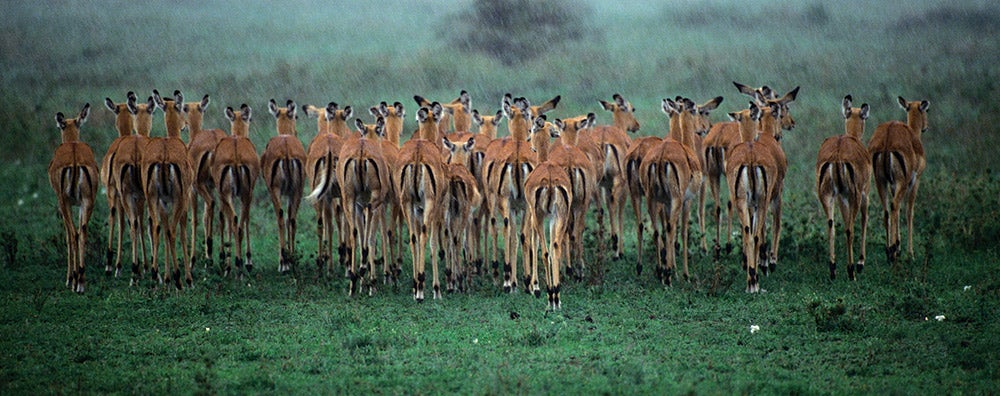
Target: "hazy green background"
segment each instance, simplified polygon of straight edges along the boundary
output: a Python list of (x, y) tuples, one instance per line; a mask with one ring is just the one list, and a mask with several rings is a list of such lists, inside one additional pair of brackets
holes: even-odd
[[(1000, 85), (1000, 9), (990, 1), (916, 1), (785, 2), (751, 1), (649, 1), (577, 3), (580, 41), (558, 43), (541, 34), (523, 44), (538, 56), (519, 63), (458, 49), (471, 28), (524, 40), (531, 32), (499, 26), (469, 26), (468, 1), (360, 2), (257, 2), (217, 1), (119, 2), (90, 1), (6, 2), (0, 28), (0, 211), (0, 245), (4, 266), (0, 274), (0, 389), (13, 393), (126, 392), (385, 392), (536, 393), (549, 392), (836, 393), (989, 392), (997, 389), (1000, 280), (997, 158)], [(65, 250), (45, 167), (60, 138), (52, 116), (58, 111), (75, 115), (86, 101), (94, 107), (82, 135), (101, 156), (114, 136), (113, 115), (102, 106), (105, 96), (121, 102), (130, 89), (144, 98), (155, 88), (166, 95), (180, 88), (189, 100), (212, 95), (205, 126), (228, 129), (222, 109), (247, 103), (256, 111), (250, 135), (260, 148), (275, 129), (266, 101), (294, 99), (298, 104), (335, 102), (362, 110), (382, 100), (404, 102), (415, 128), (413, 94), (448, 101), (467, 89), (477, 110), (493, 113), (505, 91), (539, 101), (562, 94), (556, 118), (596, 111), (600, 123), (611, 122), (597, 102), (619, 92), (636, 106), (642, 135), (664, 135), (667, 118), (658, 110), (661, 98), (687, 95), (699, 103), (718, 95), (726, 97), (714, 120), (748, 102), (732, 87), (733, 80), (754, 86), (769, 84), (782, 92), (802, 86), (792, 110), (799, 126), (782, 141), (790, 159), (781, 268), (761, 284), (769, 293), (746, 296), (736, 253), (717, 263), (699, 252), (692, 256), (695, 280), (668, 291), (632, 273), (635, 235), (626, 234), (626, 262), (611, 264), (604, 286), (569, 285), (564, 293), (564, 313), (543, 314), (543, 302), (522, 295), (502, 296), (486, 281), (473, 294), (415, 306), (405, 286), (376, 297), (348, 300), (341, 279), (315, 281), (311, 265), (300, 278), (275, 276), (272, 213), (260, 188), (253, 220), (259, 271), (248, 288), (199, 269), (198, 290), (175, 294), (98, 276), (104, 245), (106, 203), (100, 198), (92, 225), (88, 294), (78, 298), (62, 288)], [(824, 137), (844, 132), (839, 103), (846, 93), (873, 106), (865, 137), (881, 122), (904, 118), (895, 97), (930, 100), (930, 130), (923, 136), (929, 162), (918, 201), (917, 254), (891, 271), (885, 264), (880, 208), (873, 196), (868, 266), (859, 283), (827, 282), (825, 232), (813, 190), (815, 153)], [(315, 136), (315, 122), (302, 117), (297, 128), (304, 142)], [(303, 227), (300, 249), (311, 252), (316, 243), (310, 227)], [(299, 224), (312, 224), (312, 209), (304, 208)], [(163, 134), (162, 118), (157, 116), (153, 135)], [(762, 332), (750, 336), (750, 324), (761, 324)], [(945, 322), (924, 319), (945, 314)]]

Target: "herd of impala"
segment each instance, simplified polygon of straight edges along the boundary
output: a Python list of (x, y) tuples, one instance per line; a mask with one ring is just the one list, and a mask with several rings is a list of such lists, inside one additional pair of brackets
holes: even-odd
[[(193, 259), (199, 254), (212, 261), (215, 235), (222, 236), (219, 255), (223, 274), (240, 276), (253, 270), (249, 218), (258, 176), (268, 190), (278, 224), (278, 272), (290, 271), (296, 261), (297, 211), (303, 198), (315, 208), (318, 239), (316, 261), (321, 275), (331, 272), (335, 237), (338, 263), (350, 282), (349, 293), (376, 291), (378, 266), (386, 282), (396, 282), (401, 274), (404, 233), (410, 239), (413, 299), (424, 300), (429, 253), (433, 298), (440, 298), (439, 261), (443, 260), (447, 291), (466, 289), (471, 275), (491, 266), (494, 278), (506, 292), (517, 290), (519, 255), (522, 261), (524, 291), (541, 296), (538, 261), (542, 261), (549, 309), (560, 309), (560, 275), (581, 278), (586, 264), (583, 246), (586, 211), (596, 207), (598, 240), (604, 245), (604, 214), (608, 216), (612, 257), (623, 257), (623, 215), (627, 193), (637, 220), (637, 275), (643, 264), (643, 198), (655, 241), (655, 277), (670, 286), (679, 250), (687, 279), (689, 218), (695, 197), (702, 249), (708, 250), (705, 229), (705, 179), (715, 203), (715, 251), (718, 258), (722, 239), (723, 207), (740, 222), (747, 292), (760, 291), (758, 272), (775, 271), (779, 250), (783, 182), (789, 165), (781, 145), (782, 131), (795, 127), (788, 105), (798, 96), (798, 87), (781, 96), (770, 87), (753, 88), (734, 82), (740, 92), (750, 97), (749, 108), (728, 114), (732, 121), (712, 124), (709, 115), (723, 101), (720, 96), (699, 105), (687, 98), (663, 99), (662, 110), (669, 118), (668, 134), (631, 139), (627, 133), (640, 130), (631, 104), (618, 94), (599, 104), (612, 114), (612, 125), (596, 125), (594, 113), (549, 121), (545, 114), (558, 106), (559, 96), (533, 107), (528, 100), (505, 95), (494, 116), (472, 111), (470, 95), (463, 90), (456, 100), (440, 104), (415, 95), (417, 130), (402, 144), (404, 105), (383, 102), (370, 108), (371, 124), (355, 117), (354, 109), (331, 102), (324, 107), (268, 102), (277, 130), (260, 155), (248, 135), (252, 107), (225, 108), (231, 131), (201, 129), (210, 96), (187, 103), (179, 91), (165, 98), (156, 91), (143, 103), (130, 91), (124, 104), (105, 99), (105, 106), (116, 115), (117, 136), (98, 166), (91, 148), (80, 140), (80, 128), (89, 115), (89, 103), (75, 119), (55, 114), (62, 138), (48, 169), (65, 227), (68, 259), (67, 287), (83, 293), (86, 228), (100, 183), (104, 186), (110, 211), (106, 273), (121, 273), (123, 233), (126, 227), (131, 241), (132, 282), (140, 280), (148, 270), (157, 282), (191, 287)], [(849, 278), (853, 280), (864, 267), (870, 181), (873, 177), (884, 211), (888, 261), (896, 261), (900, 252), (900, 212), (905, 200), (912, 256), (913, 207), (925, 159), (920, 136), (927, 128), (928, 101), (898, 101), (907, 114), (906, 122), (891, 121), (878, 126), (867, 145), (861, 141), (870, 106), (853, 107), (849, 95), (842, 100), (846, 133), (823, 141), (816, 162), (816, 191), (827, 218), (830, 278), (835, 278), (834, 208), (839, 206), (846, 230)], [(295, 124), (300, 112), (317, 119), (317, 136), (305, 147), (298, 137)], [(156, 108), (164, 113), (166, 137), (149, 137)], [(861, 213), (860, 258), (854, 262), (854, 220)], [(727, 181), (729, 203), (720, 204), (721, 176)], [(165, 239), (164, 270), (158, 268), (160, 240)], [(497, 126), (506, 118), (509, 136), (497, 137)], [(770, 243), (765, 228), (768, 211), (772, 212)], [(181, 129), (189, 129), (189, 142), (181, 140)], [(80, 207), (75, 225), (72, 207)], [(218, 209), (222, 224), (213, 224)], [(198, 241), (199, 219), (204, 239)]]

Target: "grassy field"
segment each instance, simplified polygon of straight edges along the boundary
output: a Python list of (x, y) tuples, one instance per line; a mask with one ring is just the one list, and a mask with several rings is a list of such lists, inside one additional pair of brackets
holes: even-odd
[[(397, 4), (283, 2), (279, 4), (228, 2), (125, 3), (97, 1), (6, 4), (0, 47), (0, 181), (4, 192), (0, 204), (0, 338), (0, 393), (404, 393), (519, 394), (556, 393), (833, 394), (992, 393), (1000, 383), (1000, 248), (998, 128), (1000, 9), (988, 1), (830, 4), (751, 2), (640, 2), (623, 6), (601, 1), (587, 6), (585, 41), (553, 46), (531, 60), (512, 65), (449, 47), (449, 29), (469, 2), (427, 1)], [(320, 105), (331, 101), (361, 109), (383, 100), (403, 102), (410, 115), (406, 129), (415, 129), (413, 94), (448, 101), (465, 88), (480, 112), (495, 112), (505, 91), (539, 101), (562, 94), (556, 118), (596, 112), (600, 123), (611, 122), (596, 101), (620, 92), (636, 106), (642, 135), (664, 135), (667, 118), (658, 110), (661, 98), (685, 95), (700, 103), (719, 94), (726, 98), (714, 120), (747, 105), (731, 82), (802, 89), (791, 109), (799, 125), (782, 140), (791, 165), (785, 191), (784, 229), (778, 272), (761, 280), (766, 293), (746, 295), (737, 251), (717, 262), (699, 250), (692, 253), (692, 280), (665, 290), (647, 273), (634, 275), (635, 235), (627, 232), (625, 260), (608, 263), (602, 284), (570, 283), (564, 288), (562, 312), (544, 312), (545, 302), (523, 294), (504, 295), (488, 278), (478, 279), (472, 291), (417, 305), (406, 287), (386, 288), (374, 297), (347, 298), (345, 279), (317, 279), (314, 266), (302, 265), (296, 275), (278, 276), (275, 228), (265, 190), (258, 188), (252, 224), (257, 271), (245, 282), (220, 278), (214, 271), (197, 268), (195, 289), (180, 292), (103, 276), (107, 207), (102, 197), (90, 226), (88, 293), (77, 297), (64, 288), (65, 254), (62, 231), (44, 169), (60, 138), (52, 118), (57, 111), (75, 115), (86, 101), (95, 107), (82, 135), (101, 155), (114, 137), (113, 115), (100, 105), (105, 97), (123, 101), (125, 93), (182, 90), (188, 99), (212, 95), (205, 126), (227, 129), (222, 109), (248, 102), (256, 111), (250, 135), (261, 149), (275, 128), (265, 109), (268, 98)], [(873, 195), (866, 270), (858, 282), (828, 281), (825, 231), (814, 189), (814, 158), (822, 138), (844, 132), (839, 103), (846, 93), (873, 106), (866, 138), (878, 123), (904, 117), (895, 97), (930, 100), (930, 130), (923, 135), (929, 161), (918, 199), (915, 255), (887, 266), (880, 207)], [(300, 211), (301, 252), (314, 252), (313, 210)], [(303, 117), (297, 128), (304, 142), (313, 138), (316, 124)], [(602, 250), (589, 234), (587, 256), (594, 257)], [(159, 112), (153, 134), (164, 133)]]

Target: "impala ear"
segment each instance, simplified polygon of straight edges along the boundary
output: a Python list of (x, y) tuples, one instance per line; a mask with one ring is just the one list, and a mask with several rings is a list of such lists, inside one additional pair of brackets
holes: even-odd
[(925, 100), (922, 100), (919, 108), (921, 112), (927, 112), (927, 111), (929, 107), (929, 101)]
[(603, 100), (599, 100), (599, 102), (602, 106), (602, 108), (608, 111), (613, 111), (614, 109), (614, 105), (611, 103), (607, 102)]
[(510, 106), (513, 99), (512, 94), (508, 93), (505, 93), (502, 99), (501, 104), (501, 108), (505, 105)]
[(429, 110), (425, 107), (421, 107), (416, 114), (416, 119), (418, 123), (422, 123), (426, 121), (428, 117), (429, 113)]
[(717, 109), (718, 107), (724, 100), (722, 96), (718, 96), (707, 102), (701, 106), (699, 106), (700, 110), (705, 111), (711, 111)]
[(273, 98), (269, 100), (268, 107), (269, 111), (272, 116), (277, 117), (279, 116), (279, 110), (276, 103), (274, 99)]
[(453, 142), (451, 142), (448, 138), (444, 137), (443, 136), (442, 140), (444, 147), (453, 153), (456, 147)]
[(468, 113), (470, 111), (471, 103), (471, 97), (467, 91), (462, 90), (459, 97), (459, 101), (462, 106), (464, 112)]
[(473, 109), (472, 112), (472, 116), (473, 120), (477, 125), (482, 126), (485, 122), (484, 120), (478, 111), (479, 110)]
[(563, 120), (559, 119), (555, 119), (553, 123), (559, 130), (561, 130), (565, 128), (565, 124)]
[(777, 103), (771, 103), (769, 106), (772, 116), (776, 119), (780, 119), (781, 117), (781, 105)]
[(353, 116), (353, 108), (350, 106), (346, 106), (343, 110), (343, 118), (345, 121)]
[(760, 109), (755, 103), (751, 103), (749, 110), (750, 110), (750, 118), (755, 121), (759, 121), (761, 117), (762, 113)]
[(327, 113), (332, 114), (336, 112), (339, 108), (338, 104), (334, 102), (329, 102), (326, 107)]
[(286, 102), (287, 115), (288, 114), (290, 118), (296, 118), (296, 106), (294, 101), (290, 99)]
[(498, 110), (496, 113), (494, 118), (493, 121), (494, 126), (497, 126), (501, 122), (503, 118), (503, 114), (502, 111)]
[(502, 104), (502, 114), (508, 118), (512, 118), (512, 107), (508, 100), (504, 100)]
[(904, 111), (909, 109), (907, 107), (907, 102), (902, 96), (898, 96), (897, 99), (898, 102), (900, 106)]
[(733, 81), (734, 86), (735, 86), (740, 93), (747, 95), (752, 97), (755, 96), (756, 91), (753, 89), (743, 84)]
[(419, 95), (414, 95), (414, 99), (418, 106), (419, 107), (421, 107), (430, 106), (431, 104), (428, 100), (423, 97)]
[(359, 131), (363, 134), (365, 131), (365, 125), (363, 121), (361, 119), (357, 118), (355, 120), (355, 124)]
[(585, 129), (593, 126), (596, 125), (596, 115), (593, 113), (588, 113), (585, 124), (581, 124), (578, 129)]
[(387, 102), (383, 101), (378, 105), (377, 109), (379, 113), (383, 116), (389, 116), (389, 112)]
[(154, 97), (151, 96), (147, 98), (146, 108), (145, 111), (150, 114), (153, 114), (157, 108), (158, 107), (155, 101)]
[(546, 119), (545, 115), (539, 115), (541, 116), (535, 118), (533, 123), (533, 127), (537, 130), (538, 129), (543, 129), (545, 125)]
[(623, 108), (627, 106), (626, 102), (623, 97), (620, 94), (616, 93), (613, 95), (613, 99), (618, 106)]
[(738, 117), (739, 113), (737, 112), (728, 112), (727, 115), (731, 121), (738, 121), (739, 119)]
[(467, 152), (471, 152), (475, 145), (475, 141), (474, 137), (470, 137), (468, 141), (464, 144), (463, 149)]
[(110, 98), (106, 97), (104, 103), (106, 107), (107, 108), (114, 113), (116, 114), (120, 113), (117, 106)]
[(383, 115), (383, 114), (379, 108), (380, 107), (374, 106), (368, 109), (370, 115), (376, 118), (384, 116)]
[(868, 104), (867, 103), (863, 103), (860, 109), (860, 116), (862, 120), (866, 120), (869, 116), (869, 111), (870, 109)]
[(225, 110), (225, 116), (230, 122), (234, 122), (236, 117), (233, 109), (232, 108), (227, 106)]
[(405, 117), (405, 110), (403, 104), (397, 101), (398, 102), (394, 102), (393, 106), (395, 110), (396, 116), (401, 118)]
[(377, 117), (376, 120), (376, 127), (381, 128), (385, 126), (385, 118), (383, 117)]
[(796, 100), (797, 95), (799, 91), (800, 87), (797, 86), (792, 90), (785, 94), (779, 101), (782, 104), (786, 104)]
[(82, 126), (85, 121), (86, 121), (90, 111), (90, 104), (86, 103), (82, 109), (78, 117), (76, 122), (77, 126), (78, 127)]
[(126, 107), (130, 114), (135, 115), (138, 111), (138, 109), (135, 97), (133, 93), (128, 99), (126, 103)]
[(152, 98), (155, 103), (155, 107), (160, 107), (162, 110), (165, 106), (165, 104), (162, 98), (159, 93), (155, 88), (152, 93), (153, 93)]
[(55, 119), (57, 123), (57, 127), (60, 129), (64, 129), (66, 126), (64, 114), (60, 112), (56, 112)]
[(557, 125), (553, 124), (552, 124), (549, 130), (550, 137), (555, 138), (560, 138), (561, 134), (561, 130)]
[(661, 110), (666, 114), (671, 117), (679, 112), (676, 109), (675, 104), (672, 100), (666, 98), (662, 99)]
[(252, 111), (251, 107), (246, 104), (242, 104), (241, 107), (241, 116), (244, 122), (250, 122), (250, 121), (252, 117)]
[(183, 96), (181, 92), (182, 91), (176, 90), (174, 92), (174, 107), (175, 111), (180, 112), (182, 111), (183, 105)]
[(436, 121), (440, 120), (443, 110), (443, 108), (441, 104), (437, 102), (435, 102), (431, 104), (431, 113)]
[(200, 106), (199, 111), (203, 111), (208, 108), (209, 102), (209, 95), (207, 94), (205, 95), (204, 95), (199, 105)]
[(842, 112), (845, 119), (850, 117), (851, 113), (852, 100), (852, 96), (850, 95), (846, 95), (843, 100), (842, 105)]

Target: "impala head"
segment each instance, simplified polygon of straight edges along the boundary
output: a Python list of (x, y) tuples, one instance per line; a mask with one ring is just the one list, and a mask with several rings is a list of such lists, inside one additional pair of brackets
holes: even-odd
[(227, 107), (225, 113), (226, 118), (231, 122), (231, 135), (236, 136), (247, 137), (252, 113), (251, 107), (246, 104), (242, 104), (239, 111), (234, 111), (231, 107)]
[(842, 103), (843, 106), (842, 113), (845, 119), (845, 133), (856, 138), (861, 139), (864, 131), (865, 121), (869, 116), (869, 105), (866, 103), (862, 104), (860, 108), (852, 107), (852, 95), (846, 95)]
[(86, 103), (76, 118), (66, 119), (62, 112), (56, 112), (55, 118), (57, 125), (61, 132), (62, 141), (63, 143), (80, 141), (79, 137), (80, 129), (85, 122), (89, 114), (90, 108), (90, 104)]
[(125, 103), (117, 104), (113, 102), (110, 98), (106, 98), (104, 103), (106, 107), (116, 115), (116, 122), (115, 120), (116, 129), (120, 136), (128, 136), (134, 131), (134, 116), (129, 107), (135, 107), (136, 95), (130, 91), (127, 95), (127, 100)]
[(202, 130), (204, 113), (209, 103), (209, 95), (205, 94), (200, 102), (195, 102), (183, 103), (182, 108), (183, 112), (187, 120), (191, 133)]
[(630, 132), (638, 132), (640, 125), (634, 115), (634, 107), (616, 92), (613, 96), (613, 102), (607, 102), (603, 100), (599, 101), (605, 110), (612, 112), (613, 118), (613, 125), (623, 130)]
[(586, 115), (563, 119), (556, 119), (554, 123), (561, 132), (561, 140), (564, 144), (576, 146), (579, 131), (584, 130), (596, 124), (596, 116), (593, 112)]
[(360, 119), (355, 119), (355, 125), (359, 133), (366, 139), (375, 139), (385, 137), (385, 118), (381, 117), (376, 117), (376, 120), (374, 124), (366, 124)]
[(378, 106), (370, 107), (369, 112), (376, 118), (380, 117), (385, 118), (385, 133), (388, 140), (398, 145), (399, 143), (399, 138), (402, 133), (405, 115), (405, 110), (402, 104), (397, 101), (390, 107), (384, 100)]
[(758, 109), (759, 116), (758, 128), (761, 134), (769, 134), (773, 136), (776, 141), (780, 142), (782, 139), (782, 126), (781, 122), (782, 112), (782, 108), (780, 104), (774, 102), (759, 107), (754, 103), (751, 104), (751, 113), (755, 107)]
[(756, 140), (758, 123), (760, 118), (761, 113), (755, 105), (751, 105), (749, 108), (736, 112), (728, 113), (729, 118), (733, 121), (738, 122), (740, 134), (743, 142)]
[(430, 106), (422, 107), (417, 111), (416, 118), (418, 125), (418, 131), (420, 138), (433, 142), (437, 141), (438, 125), (444, 110), (440, 103), (436, 102), (432, 102)]
[[(317, 119), (317, 135), (326, 133), (330, 133), (329, 124), (326, 115), (327, 115), (326, 108), (321, 108), (310, 104), (301, 105), (301, 110), (308, 117)], [(331, 104), (335, 104), (332, 101)]]
[(468, 166), (473, 149), (475, 145), (475, 140), (473, 136), (469, 135), (462, 135), (468, 137), (462, 141), (453, 141), (446, 137), (441, 138), (444, 146), (449, 152), (448, 157), (446, 162), (449, 164), (460, 164), (464, 166)]
[(168, 137), (180, 137), (180, 130), (187, 126), (187, 121), (182, 109), (183, 103), (183, 95), (179, 90), (175, 90), (173, 98), (162, 98), (157, 90), (153, 89), (153, 98), (157, 107), (164, 111), (164, 120)]
[(663, 107), (665, 112), (677, 114), (671, 118), (671, 127), (670, 136), (685, 145), (690, 146), (694, 146), (694, 134), (696, 130), (698, 120), (697, 115), (698, 114), (697, 107), (694, 102), (687, 98), (677, 97), (676, 101), (668, 99), (663, 99)]
[(700, 105), (696, 106), (696, 112), (695, 133), (703, 137), (708, 133), (712, 125), (710, 117), (711, 111), (715, 110), (723, 100), (722, 96), (718, 96)]
[(921, 132), (926, 132), (928, 128), (927, 112), (929, 107), (929, 103), (927, 100), (915, 101), (906, 101), (903, 97), (899, 96), (898, 101), (900, 105), (907, 113), (907, 123), (909, 127), (915, 131)]
[(771, 103), (778, 103), (781, 107), (781, 127), (785, 130), (792, 130), (795, 126), (795, 119), (790, 115), (788, 104), (796, 99), (800, 87), (796, 87), (779, 98), (776, 91), (766, 85), (756, 89), (751, 88), (747, 86), (734, 81), (733, 83), (740, 92), (753, 98), (756, 103), (762, 108)]
[(479, 128), (479, 133), (487, 136), (493, 139), (497, 137), (497, 127), (503, 118), (503, 114), (501, 110), (498, 110), (494, 116), (483, 116), (476, 110), (472, 110), (472, 118)]
[(270, 99), (269, 104), (269, 112), (275, 117), (276, 121), (277, 135), (296, 135), (296, 129), (295, 124), (297, 117), (296, 106), (293, 100), (289, 99), (284, 107), (279, 107), (274, 99)]
[(128, 108), (135, 118), (135, 130), (138, 135), (148, 137), (150, 134), (152, 128), (153, 118), (153, 114), (157, 108), (153, 96), (148, 96), (146, 103), (138, 103)]
[(508, 120), (508, 128), (512, 139), (526, 141), (530, 130), (532, 121), (534, 117), (532, 116), (530, 102), (524, 98), (518, 98), (508, 101), (506, 97), (502, 104), (502, 110), (504, 115)]
[(337, 104), (331, 101), (326, 108), (326, 119), (328, 123), (329, 132), (341, 137), (345, 137), (350, 134), (350, 130), (346, 121), (354, 115), (352, 106), (347, 106), (342, 109), (339, 109)]
[[(546, 113), (547, 112), (554, 109), (557, 106), (561, 99), (561, 95), (557, 95), (557, 96), (539, 105), (529, 106), (531, 117), (534, 118)], [(506, 93), (502, 99), (502, 103), (512, 104), (516, 99), (512, 97), (511, 93)], [(524, 99), (523, 97), (518, 99)]]
[(443, 105), (447, 113), (453, 116), (454, 121), (455, 131), (461, 131), (466, 132), (470, 131), (472, 122), (471, 115), (471, 98), (467, 91), (462, 90), (458, 98), (447, 104)]

